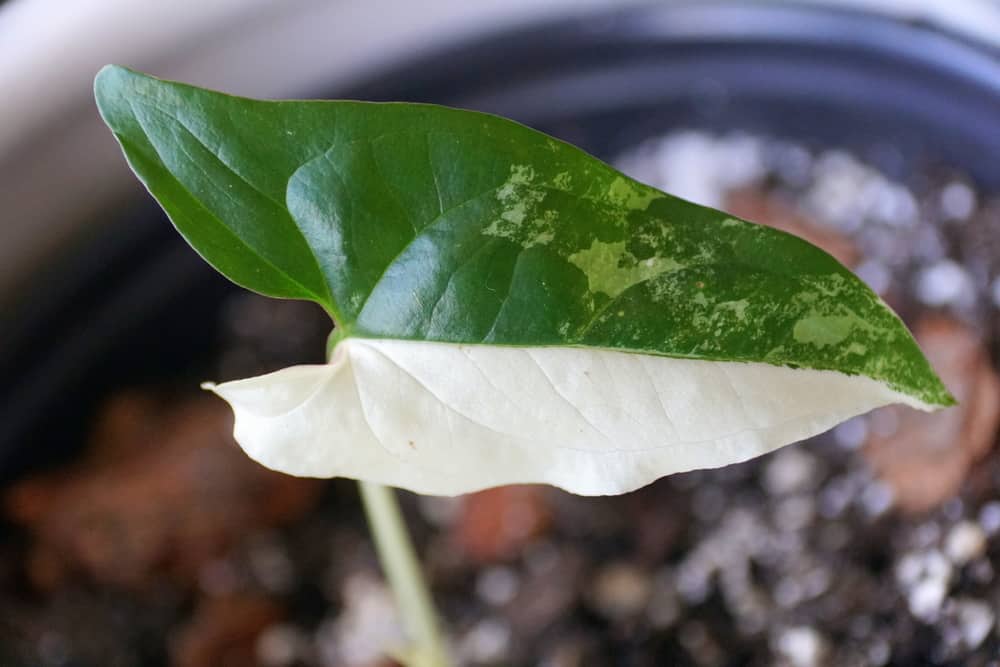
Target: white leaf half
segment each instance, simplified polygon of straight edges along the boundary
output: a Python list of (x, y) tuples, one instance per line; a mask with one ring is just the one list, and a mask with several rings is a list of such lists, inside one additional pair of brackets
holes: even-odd
[(251, 457), (267, 467), (297, 476), (358, 478), (428, 494), (453, 495), (511, 483), (547, 483), (581, 495), (624, 494), (667, 474), (740, 462), (824, 431), (847, 418), (895, 401), (928, 411), (931, 407), (868, 377), (751, 363), (692, 360), (606, 350), (564, 347), (527, 348), (371, 339), (345, 339), (339, 343), (331, 364), (289, 367), (271, 374), (207, 387), (229, 402), (235, 413), (234, 437)]

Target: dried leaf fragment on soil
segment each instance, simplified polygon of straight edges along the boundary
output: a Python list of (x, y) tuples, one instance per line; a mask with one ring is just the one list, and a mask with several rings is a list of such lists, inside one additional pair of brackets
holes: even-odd
[(190, 583), (203, 563), (255, 530), (288, 522), (308, 510), (318, 498), (321, 483), (272, 473), (244, 457), (230, 436), (232, 417), (223, 405), (202, 396), (172, 405), (146, 395), (126, 394), (110, 400), (96, 427), (90, 454), (74, 467), (19, 481), (5, 494), (4, 511), (9, 519), (26, 527), (32, 539), (29, 573), (35, 585), (44, 588), (56, 587), (62, 579), (82, 573), (101, 583), (130, 588), (148, 587), (151, 577), (165, 575)]

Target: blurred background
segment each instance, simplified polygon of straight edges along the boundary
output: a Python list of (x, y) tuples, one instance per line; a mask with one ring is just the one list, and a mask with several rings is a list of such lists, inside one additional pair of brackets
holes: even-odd
[(400, 633), (351, 482), (285, 478), (249, 462), (231, 440), (227, 407), (196, 390), (201, 379), (227, 380), (322, 359), (328, 320), (307, 304), (266, 300), (235, 289), (187, 249), (130, 173), (92, 102), (92, 78), (106, 62), (254, 97), (337, 97), (425, 101), (496, 112), (568, 140), (651, 185), (802, 236), (835, 254), (903, 315), (961, 406), (930, 416), (892, 407), (849, 421), (828, 434), (739, 466), (672, 476), (625, 497), (579, 498), (545, 487), (507, 487), (456, 499), (402, 497), (448, 629), (454, 656), (463, 665), (763, 665), (812, 666), (1000, 665), (1000, 458), (995, 447), (1000, 416), (1000, 168), (1000, 3), (993, 0), (801, 2), (428, 1), (208, 0), (173, 2), (0, 0), (0, 496), (0, 665), (381, 666)]

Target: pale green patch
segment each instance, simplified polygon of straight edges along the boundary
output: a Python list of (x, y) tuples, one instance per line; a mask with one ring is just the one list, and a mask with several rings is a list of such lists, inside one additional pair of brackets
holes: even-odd
[(830, 345), (834, 345), (846, 339), (854, 328), (857, 320), (856, 316), (833, 316), (811, 315), (796, 322), (793, 329), (793, 337), (798, 343), (813, 345), (821, 348)]
[(746, 319), (746, 311), (749, 304), (749, 301), (745, 299), (734, 301), (728, 301), (717, 304), (716, 308), (722, 310), (728, 310), (732, 312), (738, 320), (743, 321)]
[(535, 172), (533, 166), (529, 165), (519, 165), (515, 164), (510, 166), (510, 176), (507, 183), (517, 185), (526, 185), (531, 183), (535, 177)]
[(514, 203), (510, 208), (506, 209), (500, 214), (500, 218), (515, 225), (520, 225), (526, 217), (528, 206), (535, 203), (527, 200), (522, 200)]
[(730, 227), (739, 226), (745, 224), (747, 224), (742, 221), (734, 218), (726, 218), (721, 222), (721, 226), (725, 228)]
[(532, 183), (535, 177), (535, 173), (534, 168), (530, 165), (511, 165), (510, 170), (510, 175), (503, 185), (497, 191), (496, 197), (498, 201), (509, 203), (517, 198), (520, 191)]
[(656, 231), (646, 231), (635, 235), (636, 239), (641, 242), (652, 248), (661, 249), (671, 247), (675, 244), (675, 236), (673, 231), (667, 224), (660, 222)]
[(571, 180), (571, 175), (568, 171), (564, 171), (557, 174), (553, 179), (553, 185), (560, 190), (567, 190), (570, 188)]
[(642, 186), (623, 177), (616, 177), (608, 188), (607, 197), (614, 205), (624, 207), (631, 210), (645, 210), (653, 200), (663, 197), (660, 193), (650, 188)]
[(536, 245), (545, 245), (553, 241), (555, 237), (555, 223), (559, 216), (558, 211), (554, 210), (546, 210), (542, 212), (541, 217), (533, 220), (531, 230), (534, 234), (527, 237), (521, 242), (526, 249)]
[(813, 303), (817, 300), (819, 295), (815, 292), (811, 291), (806, 291), (804, 292), (799, 292), (792, 297), (792, 301), (795, 305), (808, 304)]
[(850, 285), (844, 277), (838, 274), (825, 274), (816, 279), (808, 281), (820, 292), (827, 297), (833, 297), (830, 302), (835, 302), (836, 298), (850, 290)]
[(638, 261), (626, 248), (626, 241), (607, 243), (594, 240), (589, 248), (570, 255), (567, 260), (586, 274), (590, 291), (603, 293), (612, 298), (617, 296), (630, 287), (664, 273), (682, 268), (681, 264), (670, 258), (656, 256)]
[(716, 250), (706, 245), (701, 245), (695, 257), (695, 264), (711, 264), (715, 262), (717, 257)]
[(538, 245), (545, 245), (551, 242), (555, 236), (554, 232), (550, 231), (542, 231), (532, 237), (527, 239), (522, 243), (523, 247), (528, 248)]
[[(686, 292), (678, 282), (668, 279), (655, 279), (649, 281), (648, 285), (652, 301), (656, 303), (669, 303), (674, 302)], [(700, 294), (704, 300), (704, 305), (696, 298), (692, 300), (696, 303), (706, 306), (710, 305), (710, 300), (706, 295)], [(683, 268), (681, 265), (676, 268)]]
[(498, 217), (482, 230), (484, 235), (507, 239), (519, 244), (525, 248), (550, 243), (555, 237), (554, 224), (558, 217), (558, 211), (552, 210), (539, 211), (539, 207), (545, 196), (544, 191), (531, 186), (536, 176), (534, 170), (530, 165), (512, 165), (508, 179), (496, 192), (496, 198), (502, 207)]

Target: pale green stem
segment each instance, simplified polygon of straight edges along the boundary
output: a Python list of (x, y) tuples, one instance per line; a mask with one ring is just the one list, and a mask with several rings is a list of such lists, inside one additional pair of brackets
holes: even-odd
[(447, 667), (450, 663), (447, 657), (435, 609), (419, 562), (402, 517), (393, 488), (371, 482), (359, 481), (360, 493), (381, 564), (393, 592), (408, 640), (412, 643), (402, 658), (407, 667)]

